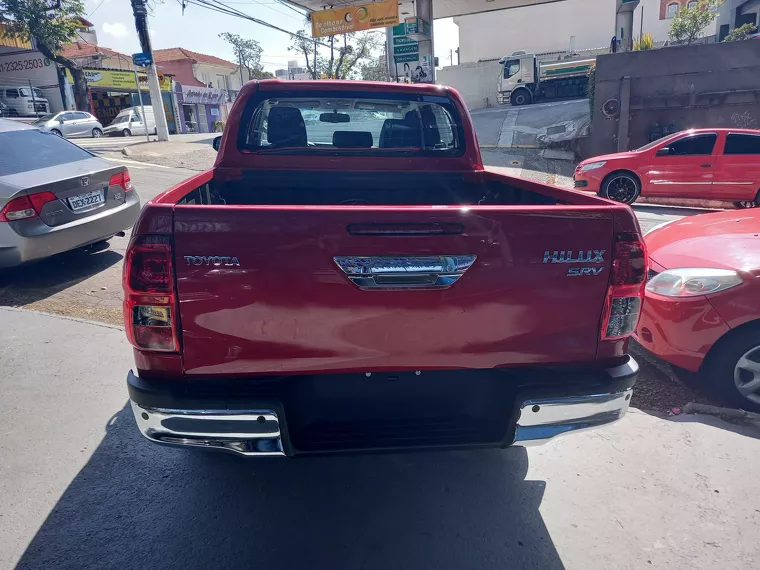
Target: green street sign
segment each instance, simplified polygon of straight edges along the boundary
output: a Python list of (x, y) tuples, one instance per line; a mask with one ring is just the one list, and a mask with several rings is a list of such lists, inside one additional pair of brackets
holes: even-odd
[(415, 53), (419, 52), (419, 46), (417, 41), (412, 43), (393, 47), (393, 51), (394, 55), (399, 54)]
[(393, 38), (393, 45), (401, 45), (406, 44), (417, 43), (416, 41), (412, 39), (405, 36), (398, 36)]
[(413, 62), (417, 61), (419, 58), (419, 53), (408, 54), (398, 55), (394, 56), (394, 60), (396, 63)]

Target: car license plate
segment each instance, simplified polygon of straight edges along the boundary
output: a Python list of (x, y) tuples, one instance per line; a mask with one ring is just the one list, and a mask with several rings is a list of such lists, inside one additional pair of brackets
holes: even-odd
[(100, 204), (104, 203), (105, 200), (104, 195), (104, 189), (95, 190), (68, 198), (69, 204), (73, 212), (85, 210), (95, 207)]

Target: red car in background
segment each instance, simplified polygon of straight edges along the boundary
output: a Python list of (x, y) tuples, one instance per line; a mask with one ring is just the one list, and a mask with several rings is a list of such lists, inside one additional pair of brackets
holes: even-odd
[(760, 130), (740, 129), (694, 129), (667, 136), (633, 151), (599, 156), (580, 162), (574, 171), (575, 189), (593, 192), (616, 201), (632, 204), (639, 197), (669, 197), (731, 201), (736, 207), (745, 208), (760, 205)]
[(739, 407), (760, 412), (760, 209), (739, 212), (732, 210), (689, 217), (657, 227), (645, 236), (650, 264), (643, 309), (636, 331), (636, 338), (642, 346), (673, 365), (702, 374)]

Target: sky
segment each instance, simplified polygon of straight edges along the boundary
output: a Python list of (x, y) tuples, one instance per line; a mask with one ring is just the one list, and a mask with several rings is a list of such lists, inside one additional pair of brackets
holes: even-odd
[[(300, 66), (304, 64), (303, 58), (299, 58), (287, 49), (291, 42), (290, 37), (286, 34), (246, 20), (223, 14), (195, 5), (188, 5), (183, 15), (179, 0), (165, 0), (163, 4), (157, 4), (149, 20), (152, 48), (157, 49), (180, 47), (234, 61), (234, 57), (230, 45), (218, 36), (223, 32), (230, 32), (259, 41), (263, 49), (262, 64), (267, 71), (287, 68), (287, 60), (298, 59)], [(131, 6), (129, 0), (85, 0), (85, 17), (95, 24), (99, 44), (126, 54), (139, 52), (140, 48), (135, 29)], [(221, 0), (227, 4), (245, 13), (289, 31), (308, 30), (308, 26), (297, 12), (273, 0)], [(434, 21), (435, 55), (439, 56), (441, 65), (449, 65), (449, 50), (458, 47), (458, 29), (451, 19), (442, 19)]]

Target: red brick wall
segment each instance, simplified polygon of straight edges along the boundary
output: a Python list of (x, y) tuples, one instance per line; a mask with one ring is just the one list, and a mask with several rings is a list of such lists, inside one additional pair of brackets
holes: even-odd
[(660, 0), (660, 8), (659, 19), (663, 20), (667, 19), (667, 6), (675, 2), (679, 4), (681, 8), (686, 7), (690, 0)]

